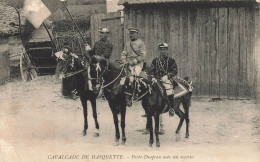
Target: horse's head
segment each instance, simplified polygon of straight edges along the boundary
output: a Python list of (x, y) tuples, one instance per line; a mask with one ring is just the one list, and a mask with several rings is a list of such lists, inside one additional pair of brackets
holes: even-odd
[(131, 105), (132, 107), (133, 98), (134, 100), (135, 88), (135, 83), (132, 81), (131, 81), (130, 77), (126, 77), (123, 90), (124, 90), (125, 95), (125, 99), (126, 105), (130, 107)]
[(70, 96), (72, 93), (72, 91), (75, 92), (74, 90), (77, 89), (78, 85), (82, 83), (81, 81), (76, 74), (78, 74), (88, 66), (88, 63), (81, 57), (73, 53), (72, 52), (69, 47), (63, 47), (61, 51), (56, 52), (55, 55), (57, 58), (57, 65), (55, 73), (56, 77), (60, 77), (58, 78), (62, 79), (62, 94), (65, 96)]
[(132, 106), (132, 102), (135, 100), (141, 100), (149, 91), (149, 94), (151, 90), (150, 87), (150, 81), (149, 81), (146, 79), (140, 77), (134, 78), (132, 78), (132, 76), (126, 78), (124, 86), (125, 100), (127, 106)]
[(73, 53), (72, 52), (69, 47), (63, 47), (61, 51), (55, 53), (55, 55), (57, 58), (58, 62), (57, 67), (55, 72), (56, 76), (63, 76), (69, 73), (81, 70), (86, 66), (87, 66), (88, 63), (81, 58), (77, 55)]
[(108, 63), (106, 59), (104, 57), (96, 55), (93, 55), (91, 58), (89, 69), (89, 79), (90, 79), (92, 84), (92, 88), (94, 92), (98, 92), (101, 93), (99, 91), (103, 82), (102, 78), (104, 74), (107, 69), (107, 65)]

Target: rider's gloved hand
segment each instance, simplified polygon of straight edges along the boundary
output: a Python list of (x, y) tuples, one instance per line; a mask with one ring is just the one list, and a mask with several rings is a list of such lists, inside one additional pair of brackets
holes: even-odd
[(169, 79), (173, 78), (175, 75), (173, 73), (169, 73), (168, 75)]
[(153, 83), (154, 82), (157, 82), (157, 79), (156, 78), (152, 78)]
[(133, 61), (128, 61), (126, 64), (131, 66), (135, 64), (134, 63)]
[(66, 60), (67, 60), (69, 56), (67, 54), (63, 53), (61, 57), (61, 59), (65, 61)]
[(91, 48), (87, 43), (85, 46), (85, 50), (88, 51), (92, 50), (91, 49)]

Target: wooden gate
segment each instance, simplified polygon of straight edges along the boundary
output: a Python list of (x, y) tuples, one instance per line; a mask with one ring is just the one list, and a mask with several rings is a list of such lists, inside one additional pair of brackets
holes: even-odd
[(110, 34), (109, 39), (113, 45), (113, 51), (111, 56), (111, 60), (113, 60), (120, 59), (120, 55), (123, 49), (124, 44), (123, 37), (123, 26), (121, 20), (121, 14), (118, 12), (111, 12), (113, 13), (109, 13), (103, 14), (104, 13), (95, 14), (91, 15), (91, 44), (93, 48), (95, 42), (99, 40), (99, 34), (98, 30), (104, 27), (108, 28), (110, 30)]

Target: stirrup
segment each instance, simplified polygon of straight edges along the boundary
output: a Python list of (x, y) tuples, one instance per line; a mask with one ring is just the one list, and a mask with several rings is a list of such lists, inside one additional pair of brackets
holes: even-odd
[(170, 107), (169, 112), (169, 116), (172, 117), (173, 117), (175, 113), (172, 107), (171, 109)]

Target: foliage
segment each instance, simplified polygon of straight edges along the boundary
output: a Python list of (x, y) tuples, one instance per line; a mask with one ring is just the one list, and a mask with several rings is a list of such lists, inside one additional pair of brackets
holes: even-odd
[[(74, 24), (72, 20), (68, 19), (65, 19), (63, 20), (54, 21), (53, 23), (54, 27), (53, 30), (57, 32), (76, 31), (74, 30), (76, 30), (76, 26)], [(86, 17), (86, 18), (79, 19), (75, 19), (75, 22), (80, 30), (84, 31), (88, 31), (90, 28), (90, 17)]]

